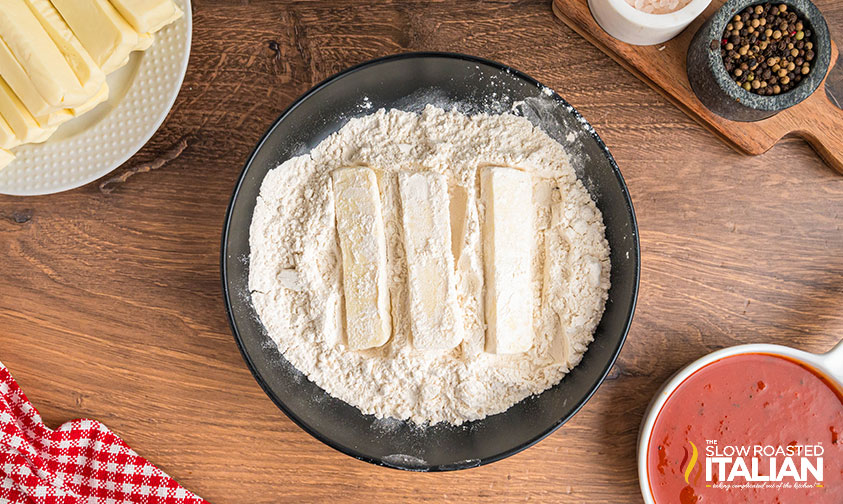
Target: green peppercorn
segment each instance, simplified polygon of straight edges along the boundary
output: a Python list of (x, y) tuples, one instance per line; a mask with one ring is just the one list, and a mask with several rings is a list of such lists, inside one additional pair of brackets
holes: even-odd
[(795, 36), (796, 40), (802, 40), (804, 37), (804, 32), (800, 30), (798, 31), (797, 31)]

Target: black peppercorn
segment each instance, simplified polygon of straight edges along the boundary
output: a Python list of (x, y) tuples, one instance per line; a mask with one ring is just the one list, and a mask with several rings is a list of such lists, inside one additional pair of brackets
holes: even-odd
[(711, 51), (719, 51), (726, 70), (736, 83), (748, 91), (767, 96), (789, 91), (811, 71), (810, 61), (815, 57), (811, 32), (799, 15), (785, 4), (774, 4), (768, 2), (747, 7), (734, 16), (727, 25), (721, 39), (711, 41)]

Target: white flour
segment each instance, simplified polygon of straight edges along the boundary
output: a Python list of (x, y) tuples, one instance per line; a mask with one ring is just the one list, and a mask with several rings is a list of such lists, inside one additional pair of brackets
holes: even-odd
[[(509, 114), (467, 116), (429, 106), (421, 114), (380, 110), (369, 116), (353, 119), (306, 155), (293, 158), (268, 173), (262, 185), (250, 230), (251, 259), (249, 284), (255, 308), (269, 334), (289, 362), (328, 393), (376, 416), (409, 419), (418, 424), (444, 422), (459, 424), (503, 411), (530, 394), (537, 394), (559, 382), (580, 361), (601, 318), (609, 286), (609, 254), (601, 214), (578, 179), (562, 146), (523, 118)], [(448, 175), (457, 193), (469, 201), (461, 243), (457, 243), (458, 300), (462, 310), (465, 340), (452, 351), (420, 353), (412, 349), (406, 283), (407, 268), (402, 245), (400, 204), (397, 188), (398, 170), (431, 170)], [(533, 173), (536, 233), (533, 258), (535, 343), (527, 353), (512, 355), (484, 353), (482, 227), (483, 209), (479, 202), (478, 169), (488, 165), (513, 166)], [(341, 264), (335, 226), (334, 206), (330, 174), (334, 169), (363, 164), (383, 171), (382, 196), (391, 278), (390, 285), (393, 331), (391, 339), (380, 348), (357, 352), (349, 351), (343, 342)]]

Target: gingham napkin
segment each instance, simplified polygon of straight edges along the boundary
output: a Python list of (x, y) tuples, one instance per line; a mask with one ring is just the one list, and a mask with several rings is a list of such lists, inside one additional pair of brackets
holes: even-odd
[(5, 366), (0, 362), (0, 504), (24, 503), (43, 504), (198, 504), (207, 502), (182, 487), (166, 474), (130, 449), (124, 441), (99, 422), (86, 419), (73, 420), (62, 425), (56, 430), (49, 429), (42, 422), (39, 414), (26, 397)]

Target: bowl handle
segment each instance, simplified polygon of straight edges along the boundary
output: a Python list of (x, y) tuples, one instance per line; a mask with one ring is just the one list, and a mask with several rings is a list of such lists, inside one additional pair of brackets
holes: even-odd
[(843, 340), (840, 340), (831, 350), (822, 355), (826, 365), (830, 372), (830, 373), (838, 382), (843, 383)]

